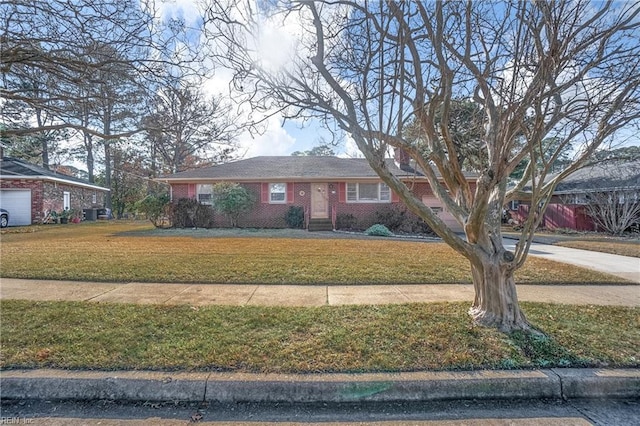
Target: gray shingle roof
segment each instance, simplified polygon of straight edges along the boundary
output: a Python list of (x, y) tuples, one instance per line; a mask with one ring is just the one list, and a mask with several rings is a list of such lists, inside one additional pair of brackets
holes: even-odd
[(558, 185), (555, 192), (559, 194), (566, 193), (589, 192), (601, 190), (626, 189), (640, 189), (640, 160), (627, 161), (623, 160), (605, 160), (578, 170), (572, 174)]
[(109, 191), (107, 189), (83, 179), (54, 172), (37, 165), (32, 164), (20, 159), (9, 157), (3, 157), (0, 163), (0, 174), (4, 179), (12, 178), (31, 177), (36, 178), (51, 179), (61, 181), (65, 181), (71, 184), (86, 186), (89, 186), (100, 190)]
[[(163, 176), (159, 179), (168, 181), (205, 180), (255, 181), (284, 180), (309, 181), (328, 178), (359, 179), (379, 178), (366, 159), (345, 158), (322, 156), (260, 156), (206, 168), (196, 169)], [(398, 177), (411, 177), (416, 176), (416, 172), (400, 170), (392, 159), (387, 159), (386, 164), (390, 171)]]

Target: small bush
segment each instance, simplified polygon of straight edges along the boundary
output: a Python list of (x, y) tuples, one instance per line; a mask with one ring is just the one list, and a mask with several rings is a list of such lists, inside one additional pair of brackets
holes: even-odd
[(393, 235), (386, 226), (380, 224), (376, 224), (368, 228), (365, 232), (365, 234), (371, 236), (382, 236), (386, 237), (391, 236)]
[(416, 234), (430, 235), (434, 234), (431, 228), (421, 219), (408, 211), (404, 207), (394, 206), (390, 206), (377, 211), (375, 216), (376, 222), (385, 226), (391, 231), (395, 233)]
[(285, 216), (285, 220), (288, 227), (296, 229), (299, 228), (303, 228), (304, 224), (304, 211), (303, 207), (299, 206), (290, 206)]
[(221, 182), (213, 185), (214, 204), (217, 211), (227, 216), (230, 220), (232, 227), (238, 227), (238, 221), (241, 215), (249, 211), (252, 207), (255, 201), (254, 196), (243, 187), (237, 183), (227, 182)]
[(212, 206), (200, 204), (194, 216), (194, 227), (199, 228), (214, 228), (214, 210)]
[(147, 218), (152, 222), (155, 227), (160, 227), (163, 225), (164, 217), (166, 216), (170, 200), (168, 195), (164, 194), (160, 195), (152, 195), (150, 194), (143, 199), (137, 202), (135, 206), (137, 211), (146, 215)]
[(353, 214), (338, 214), (336, 218), (336, 229), (343, 230), (351, 230), (356, 229), (357, 220)]
[(400, 208), (396, 206), (392, 206), (390, 207), (386, 207), (376, 211), (376, 222), (385, 226), (390, 230), (395, 232), (401, 230), (405, 230), (407, 223), (408, 219), (406, 210)]
[(409, 222), (410, 232), (416, 234), (431, 235), (435, 235), (435, 234), (429, 225), (421, 219), (416, 217), (414, 220)]
[(183, 198), (172, 204), (171, 217), (173, 227), (182, 228), (211, 228), (213, 225), (213, 209), (209, 206), (203, 205), (194, 199)]

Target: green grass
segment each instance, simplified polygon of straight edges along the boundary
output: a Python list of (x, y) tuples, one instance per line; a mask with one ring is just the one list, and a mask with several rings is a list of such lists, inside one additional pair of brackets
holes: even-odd
[[(15, 232), (2, 234), (0, 276), (18, 278), (130, 282), (239, 283), (285, 284), (459, 283), (471, 283), (469, 262), (444, 243), (377, 239), (319, 239), (248, 237), (200, 238), (169, 233), (165, 236), (144, 223), (118, 222), (99, 222), (70, 225), (50, 225), (26, 230), (36, 232)], [(516, 282), (523, 283), (610, 283), (623, 282), (621, 278), (531, 256), (523, 268), (516, 272)]]
[(615, 241), (581, 240), (577, 240), (575, 241), (565, 241), (556, 243), (556, 245), (566, 247), (600, 252), (626, 256), (636, 257), (640, 258), (640, 244), (636, 241), (632, 240), (626, 241)]
[(2, 301), (0, 333), (1, 352), (0, 365), (5, 368), (126, 369), (298, 373), (343, 372), (409, 371), (498, 368), (525, 368), (563, 366), (599, 366), (638, 367), (640, 363), (640, 308), (572, 306), (526, 303), (522, 304), (532, 323), (548, 334), (548, 339), (519, 334), (505, 335), (496, 331), (473, 326), (467, 313), (468, 303), (450, 303), (306, 308), (213, 306), (204, 308), (69, 302)]

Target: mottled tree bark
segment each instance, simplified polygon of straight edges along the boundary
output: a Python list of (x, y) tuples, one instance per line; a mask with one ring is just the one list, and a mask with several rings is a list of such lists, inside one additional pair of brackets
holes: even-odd
[(498, 254), (476, 264), (471, 261), (471, 268), (475, 293), (475, 298), (469, 312), (475, 322), (481, 325), (496, 328), (504, 332), (511, 332), (517, 330), (527, 330), (531, 328), (524, 314), (519, 306), (515, 282), (512, 267), (503, 263)]

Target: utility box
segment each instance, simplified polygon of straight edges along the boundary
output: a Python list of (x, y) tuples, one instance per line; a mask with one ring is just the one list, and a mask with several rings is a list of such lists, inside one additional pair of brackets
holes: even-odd
[(96, 221), (97, 219), (97, 209), (83, 209), (83, 220), (88, 221)]

